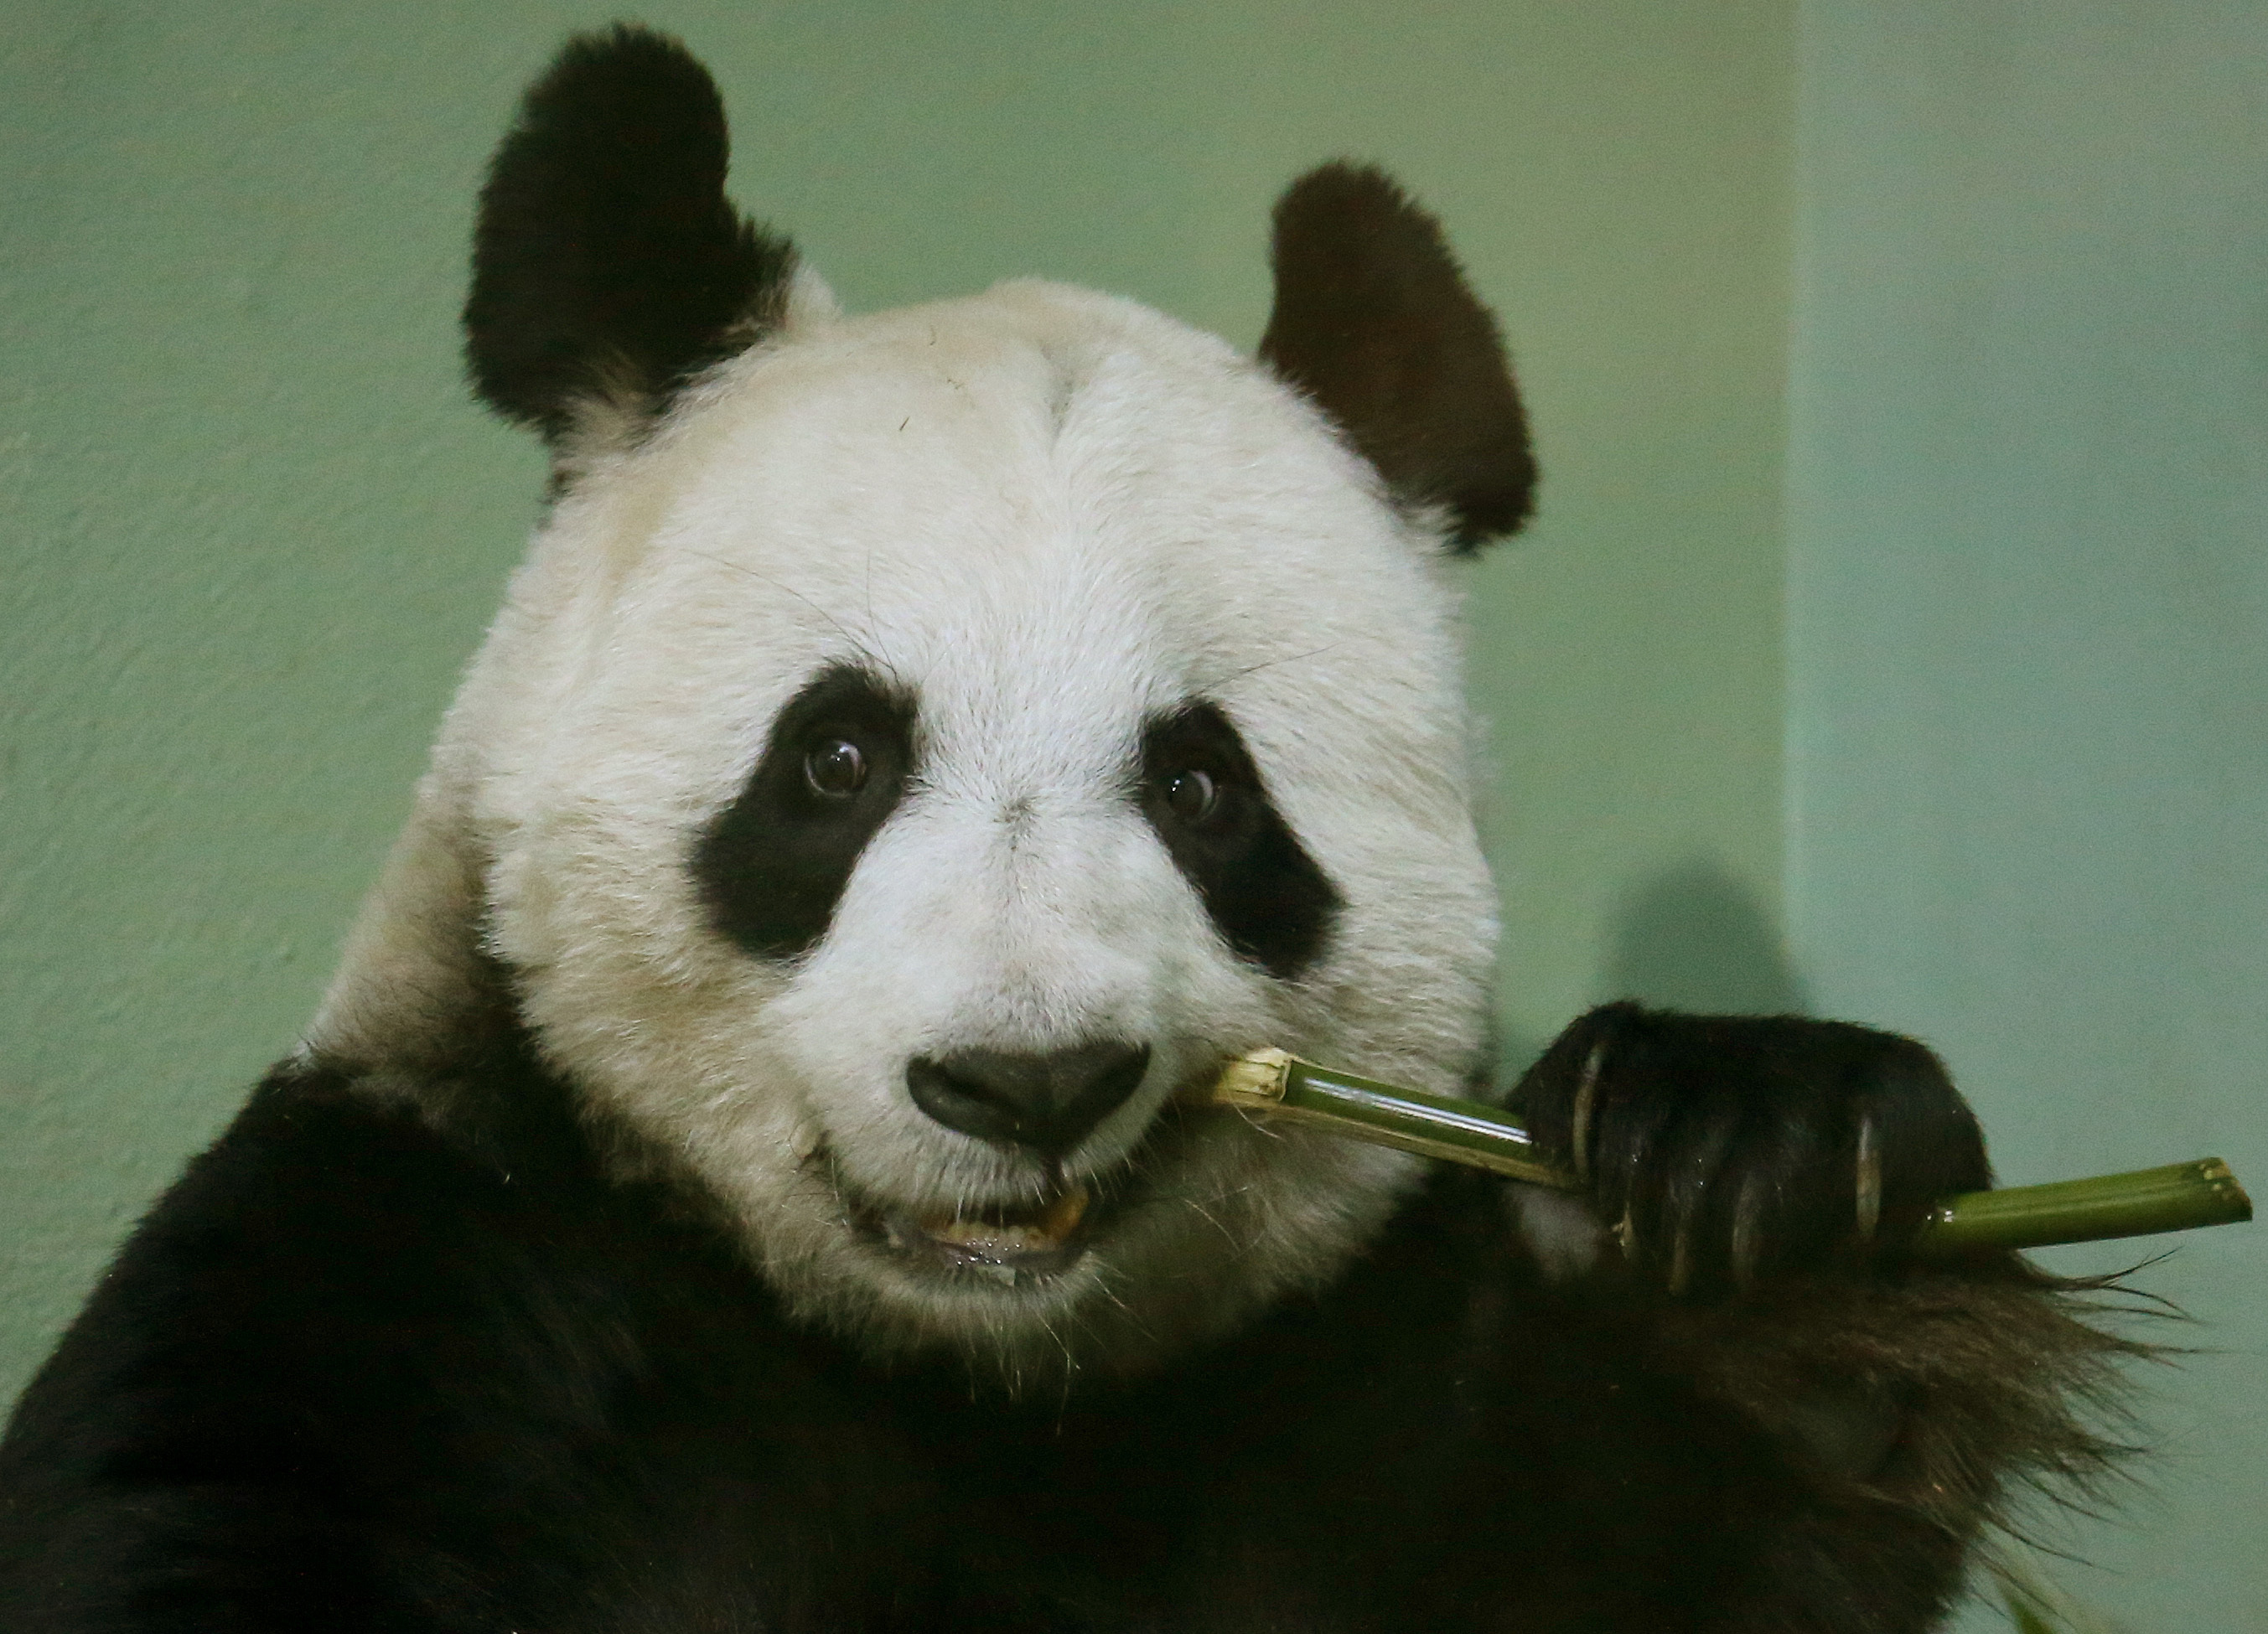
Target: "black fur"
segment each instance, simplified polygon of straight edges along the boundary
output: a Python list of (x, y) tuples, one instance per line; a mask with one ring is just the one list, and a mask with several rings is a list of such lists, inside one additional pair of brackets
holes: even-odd
[[(1146, 725), (1141, 744), (1141, 800), (1145, 815), (1232, 949), (1282, 979), (1293, 977), (1320, 953), (1341, 902), (1337, 892), (1278, 813), (1237, 730), (1215, 704), (1199, 700)], [(1174, 778), (1198, 772), (1211, 781), (1214, 799), (1211, 809), (1195, 821), (1177, 811), (1171, 798)]]
[[(993, 1399), (955, 1372), (877, 1373), (828, 1341), (789, 1325), (731, 1246), (653, 1184), (609, 1181), (562, 1089), (515, 1048), (416, 1092), (309, 1065), (282, 1068), (143, 1225), (22, 1404), (0, 1454), (0, 1625), (17, 1634), (187, 1632), (665, 1634), (813, 1630), (1918, 1630), (1955, 1586), (1965, 1540), (2012, 1461), (2052, 1459), (2050, 1435), (2006, 1445), (2017, 1402), (2106, 1351), (2004, 1259), (1953, 1272), (1784, 1277), (1749, 1301), (1674, 1301), (1612, 1266), (1566, 1292), (1542, 1283), (1507, 1226), (1500, 1181), (1443, 1172), (1345, 1277), (1153, 1378), (1021, 1402)], [(1779, 1371), (1762, 1406), (1729, 1386), (1750, 1363)], [(1741, 1069), (1705, 1053), (1688, 1059), (1721, 1086)], [(1809, 1051), (1800, 1021), (1763, 1024)], [(1655, 1056), (1645, 1094), (1672, 1095)]]
[(1525, 416), (1491, 314), (1471, 293), (1437, 223), (1377, 169), (1338, 163), (1322, 166), (1292, 184), (1276, 207), (1271, 252), (1276, 299), (1258, 354), (1282, 379), (1313, 397), (1405, 504), (1446, 512), (1461, 554), (1520, 528), (1532, 511), (1536, 475)]
[(640, 28), (620, 26), (574, 39), (524, 99), (517, 124), (497, 152), (480, 202), (470, 293), (463, 313), (469, 370), (480, 395), (500, 414), (558, 440), (573, 427), (578, 406), (598, 401), (650, 413), (683, 380), (747, 346), (779, 321), (796, 257), (789, 242), (741, 219), (724, 195), (729, 144), (720, 97), (706, 72), (676, 41)]
[[(845, 666), (828, 669), (802, 689), (777, 717), (763, 755), (738, 797), (712, 820), (694, 846), (690, 865), (696, 887), (718, 929), (760, 958), (786, 958), (807, 951), (824, 933), (862, 850), (895, 808), (914, 769), (916, 705), (910, 696), (867, 670)], [(852, 746), (864, 757), (865, 780), (847, 796), (830, 797), (814, 785), (807, 771), (810, 757), (839, 742)]]

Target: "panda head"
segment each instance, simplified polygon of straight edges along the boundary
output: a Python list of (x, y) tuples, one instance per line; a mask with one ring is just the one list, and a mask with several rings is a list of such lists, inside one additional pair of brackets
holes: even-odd
[(1434, 224), (1374, 171), (1329, 166), (1293, 186), (1275, 218), (1276, 309), (1257, 360), (1133, 303), (1038, 281), (871, 317), (843, 317), (786, 242), (741, 221), (724, 197), (725, 122), (709, 77), (674, 41), (621, 28), (576, 40), (530, 92), (483, 192), (467, 324), (472, 375), (489, 404), (541, 433), (555, 456), (554, 500), (446, 725), (415, 813), (309, 1035), (308, 1049), (396, 1084), (442, 1077), (501, 1008), (524, 1030), (622, 1164), (698, 1190), (790, 1308), (882, 1356), (943, 1351), (1015, 1385), (1084, 1367), (1135, 1368), (1342, 1264), (1411, 1181), (1413, 1159), (1251, 1122), (1200, 1101), (1227, 1056), (1270, 1044), (1452, 1092), (1481, 1064), (1495, 904), (1469, 815), (1449, 556), (1520, 524), (1533, 482), (1521, 415), (1490, 319), (1468, 293)]

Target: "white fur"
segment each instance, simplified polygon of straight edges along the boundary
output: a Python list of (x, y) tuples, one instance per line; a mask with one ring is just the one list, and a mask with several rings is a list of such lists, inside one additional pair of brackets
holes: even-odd
[[(1397, 1154), (1256, 1128), (1226, 1112), (1160, 1121), (1167, 1099), (1203, 1087), (1227, 1054), (1266, 1043), (1453, 1093), (1481, 1049), (1495, 902), (1469, 818), (1452, 602), (1434, 537), (1399, 514), (1308, 405), (1220, 342), (1132, 305), (1054, 284), (1015, 283), (969, 299), (843, 320), (816, 281), (797, 290), (788, 331), (718, 369), (641, 441), (595, 412), (558, 502), (450, 713), (415, 816), (309, 1036), (310, 1049), (378, 1066), (445, 1060), (481, 936), (512, 972), (519, 1009), (554, 1065), (724, 1203), (762, 1270), (795, 1307), (880, 1351), (952, 1346), (1024, 1378), (1083, 1365), (1135, 1365), (1341, 1263), (1389, 1210), (1414, 1167)], [(862, 857), (822, 942), (800, 961), (755, 961), (710, 927), (688, 874), (693, 839), (748, 776), (776, 713), (822, 666), (848, 659), (891, 675), (919, 698), (919, 775)], [(1068, 1274), (1012, 1285), (913, 1266), (850, 1229), (846, 1195), (918, 1208), (1002, 1201), (1035, 1191), (1037, 1167), (925, 1118), (905, 1090), (908, 1057), (970, 1047), (1040, 1050), (1108, 1034), (1151, 1044), (1146, 1080), (1068, 1159), (1073, 1174), (1141, 1174), (1137, 1200)], [(1235, 722), (1283, 815), (1344, 899), (1324, 954), (1298, 982), (1278, 982), (1228, 950), (1125, 791), (1144, 716), (1202, 696)]]

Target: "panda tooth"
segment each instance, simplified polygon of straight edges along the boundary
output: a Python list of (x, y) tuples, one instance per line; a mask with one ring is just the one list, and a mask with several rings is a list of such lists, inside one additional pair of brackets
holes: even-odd
[(1050, 1240), (1060, 1240), (1074, 1229), (1083, 1217), (1091, 1199), (1091, 1194), (1084, 1185), (1074, 1185), (1058, 1196), (1042, 1216), (1038, 1226), (1039, 1231)]
[(1011, 1253), (1041, 1252), (1060, 1246), (1083, 1218), (1092, 1196), (1085, 1186), (1074, 1186), (1059, 1194), (1032, 1216), (1020, 1219), (1007, 1219), (939, 1210), (917, 1217), (917, 1230), (933, 1240), (983, 1251)]

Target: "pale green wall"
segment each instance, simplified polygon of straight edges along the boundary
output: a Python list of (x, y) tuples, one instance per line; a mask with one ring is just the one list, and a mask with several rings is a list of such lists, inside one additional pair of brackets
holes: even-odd
[[(1801, 968), (1819, 1007), (1917, 1032), (1942, 1048), (1984, 1117), (2004, 1180), (2026, 1182), (2221, 1153), (2268, 1202), (2268, 7), (2211, 0), (1805, 0), (1790, 517), (1789, 912)], [(2136, 1630), (2268, 1631), (2268, 1230), (2254, 1226), (2186, 1238), (2142, 1283), (2185, 1304), (2199, 1325), (2158, 1336), (2199, 1347), (2146, 1406), (2160, 1448), (2120, 1522), (2047, 1535), (2098, 1564), (2044, 1566), (2077, 1599)], [(2060, 1251), (2058, 1270), (2103, 1271), (2174, 1241)]]
[[(424, 6), (74, 3), (16, 5), (0, 38), (0, 533), (10, 553), (0, 649), (0, 1400), (36, 1359), (128, 1223), (292, 1038), (395, 822), (436, 718), (533, 514), (541, 460), (463, 400), (453, 321), (477, 171), (521, 87), (566, 31), (607, 14), (526, 0)], [(1129, 292), (1248, 342), (1264, 320), (1264, 210), (1291, 174), (1339, 152), (1383, 160), (1440, 210), (1517, 349), (1547, 472), (1542, 522), (1475, 573), (1476, 695), (1494, 726), (1490, 834), (1506, 878), (1508, 1047), (1538, 1041), (1585, 1002), (1635, 983), (1668, 998), (1772, 1001), (1785, 990), (1772, 949), (1778, 865), (1779, 461), (1793, 51), (1792, 1), (1562, 0), (1548, 4), (816, 4), (653, 5), (718, 70), (737, 125), (736, 192), (797, 234), (850, 303), (870, 307), (1037, 271)]]

